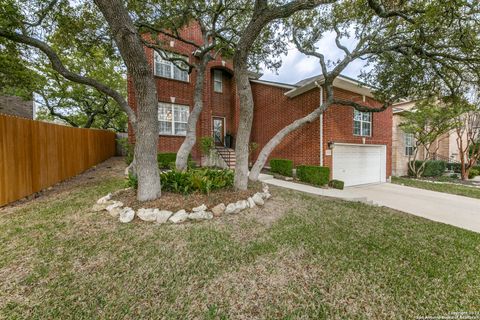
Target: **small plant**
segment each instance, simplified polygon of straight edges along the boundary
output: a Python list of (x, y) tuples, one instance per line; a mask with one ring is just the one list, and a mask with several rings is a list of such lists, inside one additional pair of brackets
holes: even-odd
[(125, 151), (126, 152), (125, 159), (126, 164), (129, 165), (133, 162), (134, 152), (134, 145), (129, 143), (128, 138), (120, 138), (116, 140), (118, 141), (118, 142)]
[(132, 188), (136, 190), (138, 187), (138, 180), (137, 176), (131, 173), (129, 173), (129, 174), (126, 181), (126, 187)]
[(327, 167), (301, 165), (303, 166), (297, 166), (296, 175), (299, 180), (305, 182), (320, 186), (327, 185), (329, 182), (330, 169)]
[(332, 180), (328, 183), (328, 185), (329, 187), (342, 190), (344, 189), (344, 182), (340, 180), (336, 180), (334, 179)]
[(197, 191), (207, 194), (214, 190), (233, 186), (234, 174), (232, 170), (220, 170), (204, 168), (200, 169), (190, 169), (185, 172), (181, 172), (174, 170), (160, 174), (162, 189), (165, 190), (177, 193), (188, 194)]
[[(176, 157), (176, 153), (158, 153), (157, 156), (158, 165), (160, 169), (166, 169), (175, 168)], [(188, 160), (189, 162), (193, 158), (189, 154)], [(172, 164), (173, 162), (173, 166), (172, 168)]]
[(215, 146), (213, 137), (207, 136), (200, 138), (200, 147), (201, 151), (204, 156), (208, 156), (210, 153), (210, 152)]
[(454, 173), (450, 175), (450, 178), (454, 179), (458, 179), (459, 177), (457, 173)]
[(476, 169), (473, 168), (469, 170), (468, 174), (468, 178), (471, 179), (475, 178), (476, 176), (480, 175), (480, 172)]
[(271, 159), (269, 163), (270, 164), (271, 172), (280, 174), (281, 175), (291, 177), (293, 174), (293, 162), (292, 160), (282, 159)]

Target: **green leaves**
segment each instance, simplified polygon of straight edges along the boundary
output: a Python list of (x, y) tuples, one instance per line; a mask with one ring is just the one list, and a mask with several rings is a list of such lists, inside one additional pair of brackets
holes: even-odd
[(222, 170), (205, 168), (203, 169), (190, 169), (186, 172), (182, 172), (174, 170), (162, 173), (160, 176), (163, 190), (169, 191), (177, 193), (188, 194), (197, 191), (207, 194), (214, 190), (220, 189), (233, 186), (234, 174), (232, 170)]

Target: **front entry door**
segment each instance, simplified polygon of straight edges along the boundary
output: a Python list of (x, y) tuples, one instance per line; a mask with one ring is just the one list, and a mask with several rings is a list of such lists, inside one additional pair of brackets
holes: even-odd
[(213, 134), (215, 145), (220, 146), (224, 146), (225, 126), (225, 119), (220, 117), (213, 117)]

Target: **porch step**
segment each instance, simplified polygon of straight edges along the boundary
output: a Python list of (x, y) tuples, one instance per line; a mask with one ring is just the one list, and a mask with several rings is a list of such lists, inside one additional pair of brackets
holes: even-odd
[(215, 148), (217, 152), (222, 158), (230, 169), (234, 169), (235, 168), (236, 160), (235, 150), (230, 148), (220, 146), (216, 146)]

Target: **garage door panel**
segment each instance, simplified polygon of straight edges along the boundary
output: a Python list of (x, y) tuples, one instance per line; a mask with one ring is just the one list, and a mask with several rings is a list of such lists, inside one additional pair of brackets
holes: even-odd
[(333, 178), (344, 181), (346, 186), (383, 182), (385, 181), (385, 168), (386, 150), (385, 146), (370, 146), (364, 145), (360, 146), (350, 145), (335, 145), (333, 153)]

